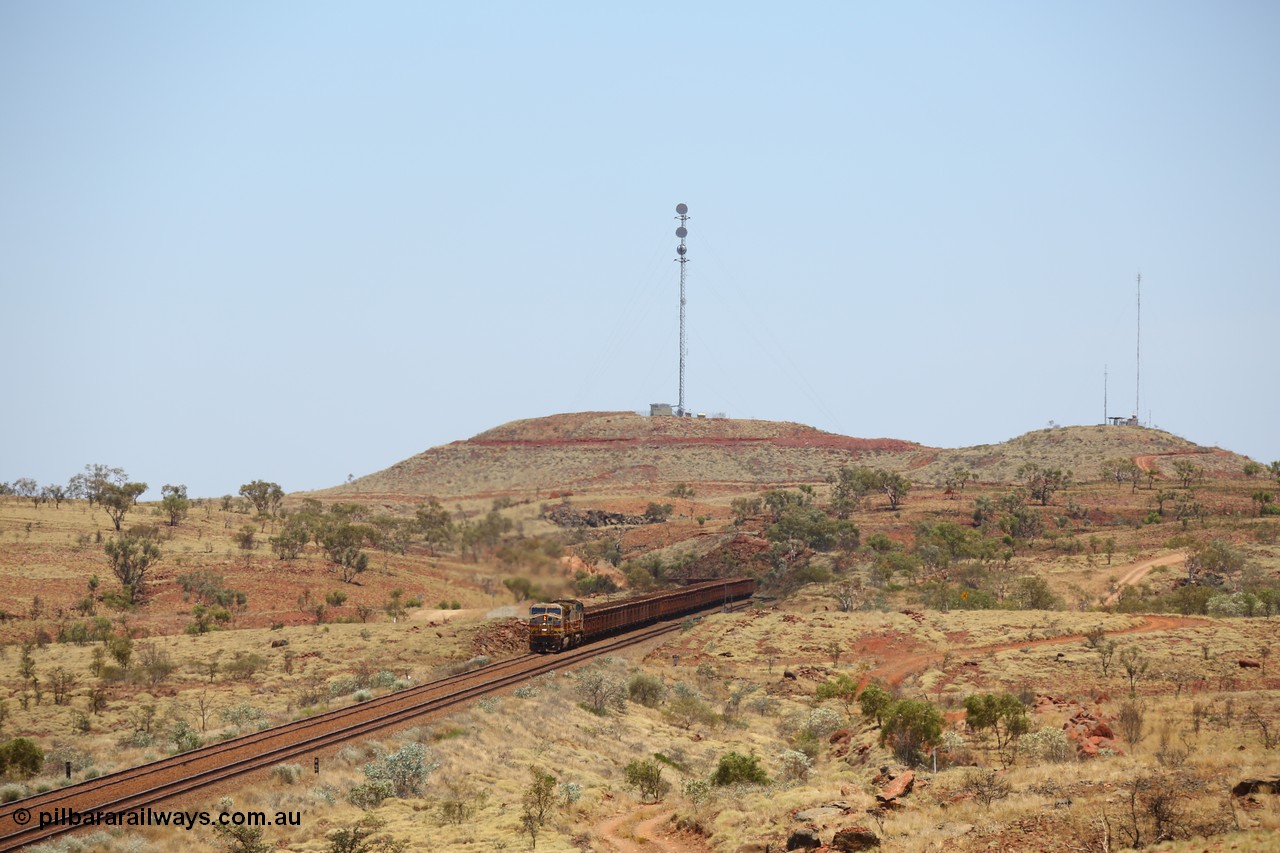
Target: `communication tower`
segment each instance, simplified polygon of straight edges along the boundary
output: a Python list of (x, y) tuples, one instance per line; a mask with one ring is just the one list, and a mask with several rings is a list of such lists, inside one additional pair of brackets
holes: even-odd
[(1134, 416), (1136, 422), (1140, 411), (1141, 341), (1141, 276), (1140, 272), (1137, 276), (1137, 323), (1136, 346), (1136, 382)]
[(679, 264), (679, 287), (680, 291), (679, 308), (679, 382), (678, 401), (675, 415), (685, 417), (685, 366), (687, 354), (686, 325), (686, 279), (687, 249), (685, 241), (688, 233), (686, 226), (688, 219), (688, 206), (682, 202), (676, 205), (676, 218), (680, 223), (674, 234), (680, 239), (676, 250), (678, 256), (676, 260)]

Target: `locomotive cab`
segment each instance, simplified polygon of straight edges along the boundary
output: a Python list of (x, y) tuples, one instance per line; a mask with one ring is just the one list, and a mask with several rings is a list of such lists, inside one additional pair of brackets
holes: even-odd
[(579, 645), (583, 642), (583, 603), (576, 600), (557, 600), (552, 602), (533, 604), (530, 609), (529, 626), (530, 650), (533, 652), (556, 652)]

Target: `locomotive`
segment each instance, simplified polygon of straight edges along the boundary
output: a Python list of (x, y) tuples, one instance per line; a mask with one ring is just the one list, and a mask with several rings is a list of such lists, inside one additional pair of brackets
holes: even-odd
[(530, 652), (556, 652), (580, 645), (583, 641), (583, 620), (584, 606), (582, 602), (577, 600), (562, 599), (551, 602), (535, 604), (530, 607), (529, 630)]
[(529, 609), (530, 652), (558, 652), (611, 634), (633, 629), (649, 623), (748, 598), (755, 592), (755, 579), (743, 577), (730, 579), (695, 582), (680, 589), (663, 591), (612, 602), (588, 605), (577, 600), (565, 599), (535, 604)]

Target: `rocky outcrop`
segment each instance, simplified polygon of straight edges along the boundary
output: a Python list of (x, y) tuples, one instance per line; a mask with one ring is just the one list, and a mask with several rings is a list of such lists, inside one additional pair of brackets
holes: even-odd
[(866, 827), (856, 826), (839, 830), (835, 834), (830, 845), (831, 849), (845, 853), (853, 853), (872, 849), (880, 846), (880, 838)]

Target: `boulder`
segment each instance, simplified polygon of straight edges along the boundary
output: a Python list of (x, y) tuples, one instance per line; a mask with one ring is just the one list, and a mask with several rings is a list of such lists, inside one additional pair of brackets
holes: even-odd
[(1089, 729), (1089, 736), (1110, 739), (1114, 739), (1114, 732), (1106, 722), (1099, 720)]
[(885, 804), (892, 803), (898, 798), (910, 793), (914, 784), (914, 772), (909, 770), (895, 778), (880, 792), (875, 796), (878, 801)]
[(1248, 779), (1240, 781), (1232, 789), (1232, 795), (1240, 797), (1252, 794), (1280, 794), (1280, 776), (1269, 779)]
[(1261, 662), (1253, 659), (1239, 659), (1238, 664), (1240, 668), (1261, 668)]
[(866, 827), (857, 826), (839, 830), (835, 834), (831, 843), (831, 848), (842, 853), (852, 853), (856, 851), (866, 851), (880, 846), (880, 838)]
[(843, 809), (830, 806), (822, 806), (801, 811), (795, 814), (795, 820), (803, 822), (810, 822), (815, 823), (819, 822), (825, 818), (843, 814)]
[(792, 832), (787, 841), (786, 850), (789, 851), (803, 849), (807, 850), (816, 848), (821, 846), (821, 840), (816, 831), (811, 829), (803, 828)]

